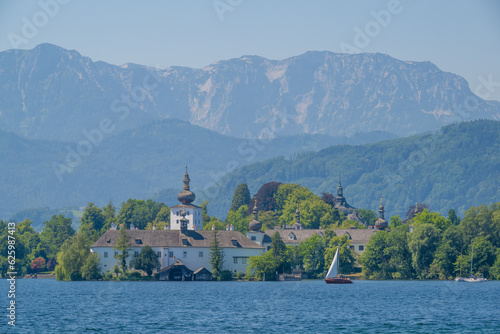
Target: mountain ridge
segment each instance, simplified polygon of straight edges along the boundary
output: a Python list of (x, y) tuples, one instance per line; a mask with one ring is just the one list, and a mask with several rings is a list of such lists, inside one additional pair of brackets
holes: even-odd
[[(271, 60), (258, 56), (248, 56), (218, 61), (201, 68), (172, 66), (163, 70), (137, 64), (113, 65), (86, 57), (74, 50), (67, 50), (51, 44), (42, 44), (31, 50), (9, 50), (0, 53), (0, 129), (14, 132), (26, 138), (77, 141), (84, 139), (82, 131), (92, 129), (98, 121), (104, 117), (116, 119), (116, 130), (121, 131), (162, 118), (173, 117), (235, 137), (246, 138), (259, 138), (304, 133), (342, 136), (374, 131), (382, 131), (404, 136), (437, 129), (444, 125), (458, 121), (482, 118), (500, 119), (500, 102), (483, 100), (472, 93), (465, 79), (452, 73), (444, 72), (430, 62), (402, 61), (381, 53), (339, 54), (326, 51), (311, 51), (281, 60)], [(130, 110), (124, 119), (116, 109), (126, 107)], [(272, 132), (273, 127), (283, 129), (278, 133)]]

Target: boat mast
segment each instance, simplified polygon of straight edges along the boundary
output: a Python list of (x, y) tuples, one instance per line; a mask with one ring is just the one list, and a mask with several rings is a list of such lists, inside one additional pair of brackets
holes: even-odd
[(472, 271), (473, 257), (473, 245), (472, 245), (471, 260), (470, 277), (471, 276), (472, 278)]

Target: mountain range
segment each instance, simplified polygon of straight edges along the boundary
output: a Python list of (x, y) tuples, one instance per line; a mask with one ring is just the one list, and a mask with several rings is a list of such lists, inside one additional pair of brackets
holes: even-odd
[(483, 100), (472, 93), (466, 80), (457, 75), (441, 71), (430, 62), (401, 61), (383, 54), (339, 54), (328, 52), (310, 52), (283, 60), (271, 60), (257, 56), (248, 56), (216, 62), (200, 69), (177, 67), (159, 69), (133, 64), (117, 66), (99, 61), (95, 62), (73, 50), (68, 50), (49, 44), (41, 44), (31, 50), (9, 50), (0, 53), (0, 129), (31, 139), (73, 141), (77, 142), (85, 138), (84, 132), (98, 128), (103, 119), (111, 119), (117, 132), (169, 117), (186, 121), (226, 135), (242, 138), (263, 138), (307, 133), (335, 136), (347, 136), (375, 131), (387, 132), (397, 136), (406, 136), (436, 129), (453, 122), (475, 119), (500, 119), (500, 102)]
[[(95, 62), (75, 51), (48, 44), (42, 44), (31, 50), (9, 50), (0, 53), (0, 220), (28, 208), (57, 208), (86, 205), (90, 201), (102, 206), (111, 200), (117, 205), (129, 198), (154, 198), (170, 205), (175, 203), (186, 163), (199, 201), (210, 199), (211, 214), (225, 216), (236, 183), (246, 181), (254, 193), (263, 182), (274, 181), (303, 183), (317, 193), (334, 190), (340, 172), (346, 185), (346, 194), (355, 207), (373, 208), (380, 192), (390, 195), (387, 201), (398, 214), (413, 200), (432, 202), (432, 207), (441, 212), (451, 205), (462, 212), (473, 203), (492, 202), (499, 194), (490, 188), (498, 185), (498, 172), (477, 175), (466, 183), (472, 189), (480, 185), (479, 196), (464, 197), (451, 188), (455, 179), (463, 180), (487, 166), (497, 163), (490, 153), (498, 154), (498, 122), (461, 123), (455, 130), (429, 134), (447, 124), (476, 119), (500, 119), (500, 102), (483, 100), (472, 93), (466, 81), (458, 75), (441, 71), (433, 63), (403, 61), (381, 54), (339, 54), (328, 52), (310, 52), (283, 60), (271, 60), (257, 56), (248, 56), (216, 62), (200, 69), (177, 67), (160, 69), (134, 64), (118, 66), (99, 61)], [(436, 159), (428, 159), (413, 169), (416, 179), (404, 177), (405, 188), (386, 189), (380, 175), (397, 175), (401, 164), (408, 160), (413, 152), (419, 152), (420, 141), (440, 135), (446, 145), (434, 152)], [(439, 159), (449, 159), (445, 165), (457, 174), (451, 179), (436, 167), (444, 165)], [(471, 151), (464, 152), (457, 140), (461, 135), (468, 136), (464, 142)], [(421, 133), (427, 134), (401, 139), (396, 138)], [(457, 160), (456, 152), (470, 160)], [(479, 154), (485, 147), (491, 151)], [(455, 134), (448, 139), (447, 132)]]

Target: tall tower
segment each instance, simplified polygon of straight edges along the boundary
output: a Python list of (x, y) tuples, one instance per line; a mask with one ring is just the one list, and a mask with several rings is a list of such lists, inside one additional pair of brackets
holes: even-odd
[(175, 206), (171, 207), (170, 222), (170, 230), (177, 230), (184, 229), (193, 230), (202, 230), (202, 208), (191, 203), (197, 198), (194, 193), (190, 190), (190, 180), (187, 168), (187, 165), (183, 180), (183, 190), (178, 195), (179, 204)]
[(379, 213), (379, 219), (376, 221), (375, 226), (377, 229), (382, 230), (383, 230), (388, 227), (388, 222), (385, 220), (384, 215), (385, 209), (383, 205), (383, 198), (382, 196), (380, 200)]

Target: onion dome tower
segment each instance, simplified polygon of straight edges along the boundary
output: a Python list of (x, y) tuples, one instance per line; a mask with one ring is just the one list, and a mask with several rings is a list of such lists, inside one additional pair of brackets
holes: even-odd
[(190, 191), (189, 186), (190, 179), (188, 174), (187, 167), (186, 165), (186, 171), (184, 175), (183, 182), (184, 183), (183, 187), (183, 191), (182, 191), (178, 194), (178, 198), (179, 202), (180, 202), (187, 205), (192, 203), (196, 198), (195, 194), (194, 193)]
[(380, 200), (379, 215), (379, 219), (376, 221), (375, 226), (377, 229), (382, 230), (383, 230), (388, 227), (388, 222), (385, 220), (384, 215), (385, 209), (382, 202), (383, 201), (383, 197), (382, 196)]
[(250, 231), (255, 232), (259, 231), (262, 227), (262, 223), (259, 221), (258, 220), (258, 214), (257, 203), (255, 202), (253, 210), (253, 220), (249, 223), (249, 227)]
[(343, 195), (343, 189), (342, 187), (340, 177), (339, 180), (339, 184), (337, 188), (337, 194), (336, 201), (338, 204), (338, 206), (346, 206), (346, 201)]

